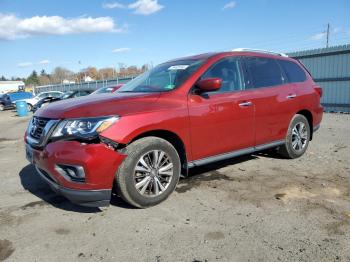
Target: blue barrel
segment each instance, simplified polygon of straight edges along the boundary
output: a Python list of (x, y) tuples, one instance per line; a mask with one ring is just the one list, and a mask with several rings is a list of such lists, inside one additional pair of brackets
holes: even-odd
[(16, 101), (16, 107), (18, 116), (23, 117), (28, 115), (27, 103), (24, 101)]

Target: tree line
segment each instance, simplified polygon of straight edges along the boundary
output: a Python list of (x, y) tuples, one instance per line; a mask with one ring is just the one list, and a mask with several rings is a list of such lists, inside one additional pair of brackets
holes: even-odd
[(121, 67), (118, 71), (111, 67), (104, 68), (98, 69), (95, 67), (88, 67), (76, 73), (66, 68), (62, 67), (56, 67), (51, 73), (47, 73), (44, 69), (40, 71), (40, 73), (34, 70), (32, 72), (27, 78), (16, 78), (6, 79), (4, 76), (0, 77), (0, 81), (5, 81), (9, 80), (16, 81), (23, 81), (27, 87), (48, 85), (66, 83), (78, 83), (86, 81), (88, 77), (93, 81), (98, 80), (104, 80), (127, 77), (135, 76), (144, 72), (148, 70), (150, 66), (146, 64), (140, 67), (134, 66), (129, 66)]

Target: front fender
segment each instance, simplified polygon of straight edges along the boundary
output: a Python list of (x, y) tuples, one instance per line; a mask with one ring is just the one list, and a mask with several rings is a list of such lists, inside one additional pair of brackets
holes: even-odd
[[(102, 136), (121, 144), (128, 144), (135, 138), (147, 132), (158, 130), (165, 130), (176, 134), (182, 141), (186, 149), (190, 147), (189, 126), (188, 111), (184, 108), (174, 110), (166, 110), (123, 116), (111, 127), (100, 134)], [(186, 154), (190, 154), (190, 150), (187, 150)]]

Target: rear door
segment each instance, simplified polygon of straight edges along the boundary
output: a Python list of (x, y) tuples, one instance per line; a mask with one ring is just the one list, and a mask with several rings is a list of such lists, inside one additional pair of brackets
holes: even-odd
[(287, 60), (278, 60), (278, 62), (285, 73), (287, 77), (289, 83), (292, 83), (295, 91), (294, 96), (295, 101), (299, 104), (299, 107), (304, 109), (310, 107), (310, 104), (314, 104), (310, 101), (314, 101), (314, 90), (312, 86), (312, 81), (311, 83), (307, 81), (307, 77), (303, 69), (296, 62)]
[(249, 84), (247, 88), (250, 89), (252, 100), (255, 107), (255, 143), (257, 146), (282, 140), (285, 138), (290, 121), (298, 108), (298, 104), (295, 99), (295, 86), (289, 83), (283, 71), (275, 59), (267, 57), (247, 57), (244, 59), (246, 72), (250, 77)]
[(192, 149), (192, 157), (196, 160), (237, 150), (254, 146), (254, 108), (252, 104), (249, 100), (249, 95), (244, 91), (244, 87), (240, 59), (238, 58), (224, 58), (214, 64), (200, 79), (217, 77), (222, 79), (222, 86), (220, 90), (216, 92), (210, 92), (199, 94), (193, 92), (189, 94), (188, 101), (188, 105), (190, 121), (190, 130)]

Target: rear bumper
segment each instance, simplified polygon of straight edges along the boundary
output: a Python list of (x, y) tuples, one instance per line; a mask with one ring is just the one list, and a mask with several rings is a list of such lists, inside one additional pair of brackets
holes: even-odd
[(50, 176), (42, 170), (40, 170), (36, 165), (36, 169), (42, 179), (46, 181), (52, 190), (58, 194), (63, 196), (67, 198), (71, 202), (78, 205), (90, 207), (101, 207), (108, 206), (110, 202), (111, 195), (112, 191), (107, 189), (97, 190), (79, 190), (67, 188), (59, 185), (47, 176)]

